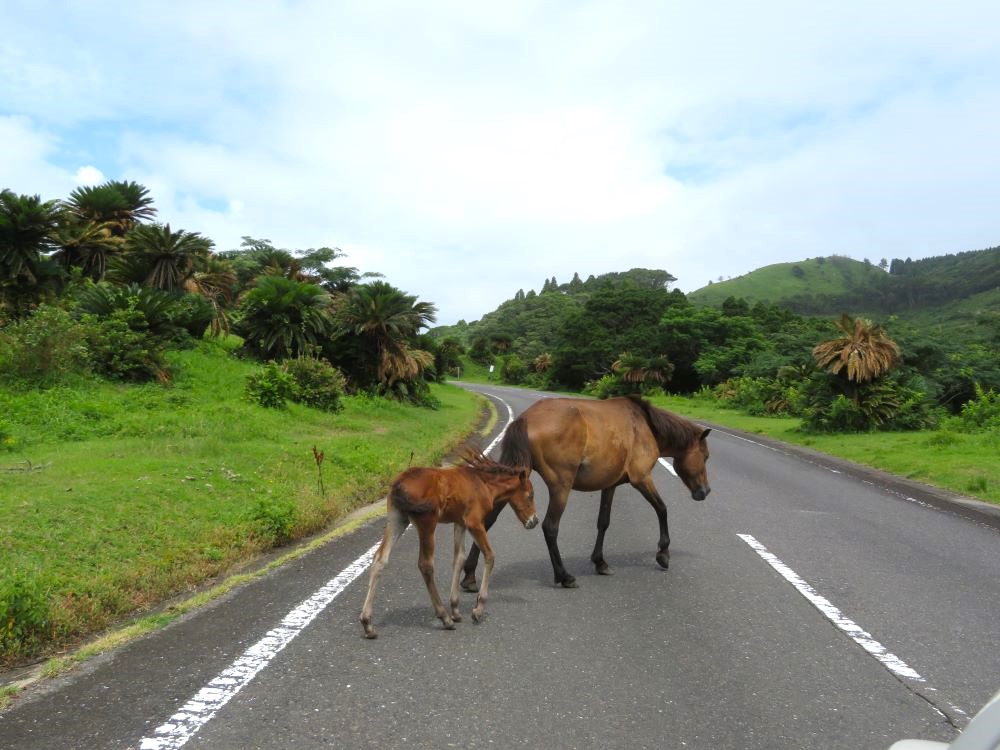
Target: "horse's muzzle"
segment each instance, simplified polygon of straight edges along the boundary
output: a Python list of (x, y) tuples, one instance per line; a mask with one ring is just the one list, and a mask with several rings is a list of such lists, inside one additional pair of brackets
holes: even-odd
[(533, 516), (524, 522), (524, 527), (529, 530), (537, 526), (539, 522), (537, 516)]
[(707, 487), (700, 487), (692, 492), (692, 498), (696, 501), (702, 501), (707, 497), (711, 490)]

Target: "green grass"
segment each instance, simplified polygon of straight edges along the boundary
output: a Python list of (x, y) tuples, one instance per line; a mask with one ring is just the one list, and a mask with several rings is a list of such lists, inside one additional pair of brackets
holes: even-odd
[(699, 419), (802, 446), (967, 496), (1000, 505), (1000, 435), (993, 433), (964, 434), (945, 430), (910, 432), (818, 435), (804, 433), (799, 428), (800, 420), (794, 418), (760, 417), (749, 416), (704, 400), (672, 396), (652, 399), (657, 405), (693, 419)]
[[(435, 385), (433, 392), (442, 402), (436, 411), (379, 399), (347, 397), (344, 411), (334, 415), (293, 404), (284, 410), (269, 410), (242, 400), (243, 382), (255, 365), (234, 359), (221, 346), (206, 342), (195, 350), (172, 354), (176, 382), (170, 387), (99, 383), (20, 393), (0, 391), (0, 410), (14, 447), (0, 454), (0, 587), (14, 576), (45, 601), (47, 622), (37, 639), (0, 652), (0, 663), (73, 642), (235, 568), (278, 541), (274, 522), (287, 522), (288, 538), (301, 538), (322, 529), (351, 510), (382, 495), (392, 477), (408, 465), (436, 463), (468, 433), (483, 408), (480, 399), (459, 389)], [(326, 495), (321, 497), (312, 446), (326, 453), (323, 468)]]

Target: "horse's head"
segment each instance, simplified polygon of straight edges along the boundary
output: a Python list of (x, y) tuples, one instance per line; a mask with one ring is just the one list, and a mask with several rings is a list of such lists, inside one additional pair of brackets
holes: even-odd
[(534, 498), (533, 486), (526, 469), (521, 469), (515, 477), (518, 483), (506, 498), (513, 509), (518, 519), (526, 529), (533, 529), (538, 523), (537, 513)]
[(692, 498), (697, 501), (705, 500), (710, 491), (706, 463), (709, 457), (709, 451), (706, 439), (711, 430), (706, 428), (697, 439), (691, 441), (687, 448), (675, 456), (673, 463), (674, 470), (691, 492)]

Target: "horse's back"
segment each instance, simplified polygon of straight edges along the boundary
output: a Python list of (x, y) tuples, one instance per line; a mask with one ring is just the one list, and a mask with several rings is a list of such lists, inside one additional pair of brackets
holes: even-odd
[(655, 443), (636, 407), (627, 398), (602, 401), (568, 398), (551, 398), (537, 402), (521, 415), (526, 423), (534, 467), (546, 480), (571, 481), (575, 489), (586, 490), (602, 489), (625, 480), (638, 454), (643, 465), (656, 458)]

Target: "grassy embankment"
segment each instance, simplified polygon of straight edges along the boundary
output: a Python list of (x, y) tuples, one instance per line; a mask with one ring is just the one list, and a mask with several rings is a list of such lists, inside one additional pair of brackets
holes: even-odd
[[(410, 463), (436, 463), (470, 431), (483, 407), (476, 397), (455, 387), (434, 386), (441, 408), (431, 410), (365, 397), (347, 397), (344, 411), (333, 415), (291, 403), (285, 410), (266, 409), (242, 400), (244, 381), (255, 365), (232, 358), (220, 345), (206, 342), (195, 350), (171, 354), (176, 377), (172, 386), (126, 386), (103, 383), (20, 393), (0, 392), (0, 410), (14, 449), (0, 454), (0, 593), (20, 608), (21, 632), (0, 637), (0, 666), (68, 645), (221, 574), (231, 572), (272, 546), (317, 532), (355, 508), (382, 496), (391, 478)], [(326, 455), (322, 466), (325, 494), (321, 494), (313, 446)]]
[(721, 407), (705, 400), (671, 396), (652, 399), (657, 405), (694, 419), (699, 419), (795, 444), (957, 493), (1000, 505), (1000, 435), (993, 433), (963, 434), (947, 430), (908, 432), (886, 432), (855, 434), (810, 434), (799, 431), (800, 420), (795, 418), (755, 417)]

